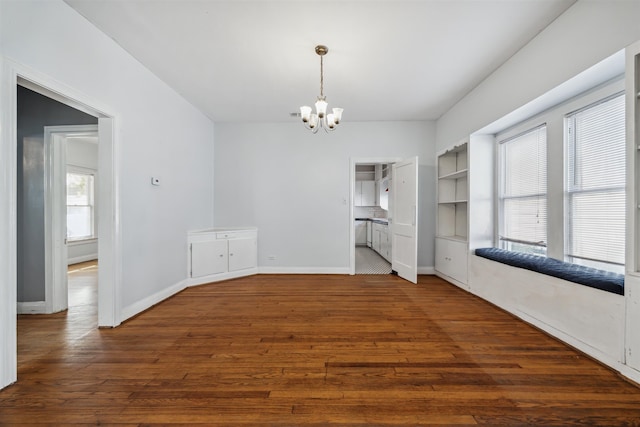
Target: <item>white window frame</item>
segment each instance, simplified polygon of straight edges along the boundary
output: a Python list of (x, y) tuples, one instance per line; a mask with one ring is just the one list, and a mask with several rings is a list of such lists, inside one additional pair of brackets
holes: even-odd
[[(546, 256), (547, 252), (548, 236), (548, 225), (545, 230), (545, 240), (537, 242), (517, 239), (504, 235), (505, 221), (506, 220), (504, 210), (505, 200), (539, 198), (543, 197), (548, 204), (548, 194), (546, 184), (543, 192), (514, 196), (506, 196), (505, 178), (506, 160), (504, 152), (507, 145), (524, 136), (544, 128), (545, 132), (545, 145), (547, 142), (547, 123), (539, 123), (535, 125), (528, 126), (522, 131), (510, 136), (498, 135), (496, 139), (498, 150), (498, 168), (497, 173), (498, 177), (497, 181), (498, 185), (498, 216), (497, 239), (497, 247), (513, 251), (531, 253)], [(547, 148), (545, 147), (545, 183), (547, 179), (546, 173), (547, 167), (546, 152)], [(515, 249), (519, 245), (529, 249), (525, 250)], [(545, 224), (547, 224), (548, 218), (545, 218)]]
[[(565, 115), (565, 130), (564, 134), (565, 154), (564, 162), (566, 174), (565, 179), (565, 217), (564, 228), (565, 242), (564, 257), (567, 262), (608, 270), (624, 274), (624, 259), (625, 247), (622, 248), (623, 263), (576, 254), (572, 248), (573, 236), (573, 223), (572, 199), (574, 195), (581, 195), (613, 192), (622, 192), (624, 200), (626, 189), (625, 170), (622, 171), (622, 185), (618, 185), (585, 189), (572, 178), (571, 170), (575, 171), (576, 165), (572, 169), (571, 162), (573, 157), (571, 151), (575, 145), (574, 122), (576, 115), (617, 98), (621, 99), (624, 107), (624, 91), (614, 93), (584, 106)], [(626, 155), (626, 143), (623, 139), (622, 148), (623, 160)], [(623, 227), (623, 238), (626, 231), (626, 223)], [(625, 220), (626, 207), (623, 211), (623, 219)]]
[[(93, 169), (76, 166), (68, 165), (65, 175), (69, 174), (88, 175), (93, 176), (92, 204), (90, 205), (91, 209), (91, 236), (76, 238), (67, 237), (69, 244), (73, 245), (75, 243), (84, 242), (97, 239), (97, 222), (96, 218), (97, 206), (97, 171)], [(65, 195), (66, 193), (66, 187), (65, 189)]]

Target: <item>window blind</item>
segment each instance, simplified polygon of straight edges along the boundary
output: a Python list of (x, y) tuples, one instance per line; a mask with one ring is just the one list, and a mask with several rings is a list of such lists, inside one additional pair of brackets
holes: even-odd
[(568, 205), (567, 220), (567, 256), (573, 258), (573, 262), (588, 264), (592, 261), (624, 266), (625, 250), (625, 109), (623, 95), (617, 95), (567, 116), (567, 178)]
[(530, 252), (543, 253), (547, 240), (547, 204), (546, 193), (547, 189), (546, 146), (546, 125), (542, 125), (509, 139), (500, 142), (501, 148), (501, 192), (500, 196), (501, 208), (500, 234), (501, 246), (506, 249)]
[(70, 240), (79, 240), (95, 238), (94, 213), (94, 186), (95, 180), (93, 174), (77, 173), (68, 172), (67, 177), (67, 238)]

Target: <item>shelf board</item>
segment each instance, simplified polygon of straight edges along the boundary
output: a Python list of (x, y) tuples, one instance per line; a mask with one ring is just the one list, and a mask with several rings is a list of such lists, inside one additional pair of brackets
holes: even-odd
[(452, 180), (464, 177), (468, 174), (468, 169), (464, 169), (462, 170), (457, 171), (441, 176), (439, 176), (438, 179), (448, 179)]
[(456, 235), (438, 235), (435, 237), (460, 242), (467, 242), (468, 240), (466, 236)]
[(468, 203), (468, 200), (464, 199), (460, 199), (462, 200), (455, 200), (439, 201), (438, 204), (459, 204)]

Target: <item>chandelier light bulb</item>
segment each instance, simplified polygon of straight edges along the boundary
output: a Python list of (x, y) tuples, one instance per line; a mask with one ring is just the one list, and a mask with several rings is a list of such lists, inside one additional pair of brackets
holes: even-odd
[(311, 115), (312, 109), (311, 107), (307, 106), (301, 106), (300, 109), (302, 120), (304, 123), (308, 123)]
[(334, 118), (334, 121), (336, 125), (340, 123), (343, 110), (342, 108), (337, 108), (337, 107), (332, 109)]
[(315, 104), (316, 110), (316, 112), (319, 118), (324, 118), (325, 116), (328, 104), (324, 99), (324, 97), (320, 98), (320, 96)]

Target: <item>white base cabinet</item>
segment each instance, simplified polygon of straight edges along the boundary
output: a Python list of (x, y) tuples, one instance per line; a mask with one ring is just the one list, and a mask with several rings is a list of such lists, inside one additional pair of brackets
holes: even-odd
[(365, 246), (367, 243), (367, 221), (361, 220), (357, 220), (354, 222), (355, 234), (355, 244), (358, 246)]
[(257, 228), (214, 228), (210, 229), (189, 232), (188, 237), (189, 248), (188, 267), (188, 274), (190, 278), (206, 278), (212, 281), (253, 274), (257, 273)]
[(388, 225), (373, 222), (372, 225), (372, 248), (384, 258), (391, 263), (391, 257), (392, 253), (391, 248), (391, 237), (388, 231)]
[(459, 241), (443, 238), (435, 238), (436, 247), (435, 270), (439, 273), (446, 276), (466, 288), (468, 267), (467, 262), (468, 258), (467, 241)]

